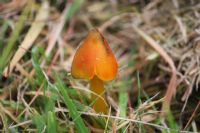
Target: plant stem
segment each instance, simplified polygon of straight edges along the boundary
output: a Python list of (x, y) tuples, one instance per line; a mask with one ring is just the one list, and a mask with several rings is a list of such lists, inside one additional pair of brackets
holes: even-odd
[(107, 104), (105, 98), (104, 91), (105, 91), (103, 83), (103, 81), (96, 76), (94, 76), (93, 79), (90, 80), (90, 87), (91, 91), (95, 93), (96, 94), (92, 94), (91, 101), (94, 102), (93, 107), (94, 110), (98, 113), (102, 113), (106, 114), (108, 113), (108, 109)]

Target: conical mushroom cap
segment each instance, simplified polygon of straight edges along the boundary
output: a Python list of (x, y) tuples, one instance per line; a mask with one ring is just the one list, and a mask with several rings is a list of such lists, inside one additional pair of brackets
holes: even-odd
[(107, 42), (103, 36), (97, 29), (92, 29), (88, 34), (86, 38), (80, 45), (76, 52), (72, 63), (71, 72), (72, 76), (76, 78), (83, 79), (87, 79), (89, 80), (93, 78), (95, 74), (99, 79), (100, 79), (104, 81), (111, 80), (115, 77), (117, 73), (118, 65), (114, 55), (112, 52), (112, 51)]

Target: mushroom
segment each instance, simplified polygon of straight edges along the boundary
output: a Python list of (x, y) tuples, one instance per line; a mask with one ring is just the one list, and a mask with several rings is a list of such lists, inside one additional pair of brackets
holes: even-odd
[(93, 108), (97, 113), (102, 113), (106, 114), (108, 112), (108, 108), (107, 104), (105, 100), (105, 95), (103, 94), (105, 91), (104, 85), (104, 81), (106, 81), (113, 80), (117, 74), (118, 66), (117, 62), (113, 53), (106, 40), (103, 36), (98, 30), (99, 29), (92, 29), (88, 34), (85, 39), (80, 45), (75, 54), (74, 58), (72, 62), (71, 73), (74, 78), (81, 79), (85, 79), (90, 81), (90, 87), (91, 91), (98, 95), (94, 95), (92, 92), (91, 100), (94, 101)]

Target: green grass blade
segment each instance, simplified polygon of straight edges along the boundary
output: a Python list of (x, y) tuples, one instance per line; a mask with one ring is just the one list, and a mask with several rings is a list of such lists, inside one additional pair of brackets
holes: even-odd
[(42, 85), (40, 84), (44, 83), (44, 88), (43, 86), (44, 90), (44, 94), (45, 93), (48, 87), (48, 80), (40, 66), (39, 57), (40, 55), (44, 53), (43, 49), (38, 47), (34, 47), (32, 50), (32, 63), (34, 68), (36, 72), (37, 77), (37, 81), (36, 81), (38, 85)]
[(40, 66), (39, 57), (43, 52), (41, 48), (37, 47), (34, 47), (32, 50), (32, 63), (37, 75), (37, 78), (40, 83), (45, 79), (45, 77), (42, 70)]
[(123, 91), (121, 93), (120, 91), (119, 98), (119, 102), (120, 116), (122, 117), (126, 117), (126, 113), (128, 100), (128, 96), (127, 92)]
[(53, 112), (49, 111), (47, 117), (47, 133), (56, 133), (57, 126), (55, 114)]
[[(126, 116), (127, 107), (128, 99), (128, 95), (126, 91), (121, 91), (119, 94), (119, 102), (120, 116), (125, 118)], [(126, 131), (126, 128), (123, 128), (118, 131), (121, 133), (122, 133)]]
[(84, 1), (85, 0), (72, 0), (74, 1), (70, 4), (69, 5), (68, 7), (70, 7), (66, 9), (69, 9), (64, 13), (66, 13), (65, 18), (65, 20), (67, 20), (71, 18), (74, 14), (81, 6)]
[[(127, 88), (131, 87), (130, 86), (131, 81), (130, 83), (130, 77), (127, 77), (123, 79), (122, 82), (121, 87), (120, 85), (121, 91), (119, 93), (119, 102), (120, 116), (126, 118), (127, 109), (128, 101), (128, 97)], [(126, 132), (127, 129), (124, 127), (120, 129), (119, 132), (120, 133)]]
[(37, 133), (41, 133), (44, 129), (45, 127), (45, 121), (44, 117), (38, 114), (34, 114), (32, 118), (33, 122), (36, 126), (36, 131)]
[(22, 14), (20, 16), (19, 20), (16, 24), (16, 28), (13, 31), (10, 38), (9, 39), (7, 44), (2, 53), (0, 57), (0, 73), (2, 73), (4, 68), (7, 63), (8, 63), (11, 51), (14, 46), (14, 45), (18, 38), (20, 34), (20, 33), (22, 30), (27, 19), (29, 12), (31, 8), (30, 7), (30, 3), (29, 1), (27, 6), (26, 4), (26, 6), (22, 12)]
[(138, 92), (138, 100), (137, 98), (138, 104), (138, 108), (141, 103), (141, 87), (140, 76), (139, 78), (140, 74), (139, 76), (139, 71), (137, 71), (137, 78)]
[[(169, 124), (169, 128), (173, 129), (178, 130), (178, 128), (176, 122), (172, 113), (170, 110), (168, 110), (166, 119)], [(173, 133), (177, 133), (177, 131), (170, 131)]]
[(8, 27), (9, 26), (8, 21), (4, 21), (2, 26), (0, 28), (0, 54), (2, 52), (3, 48), (3, 42), (5, 38), (5, 34)]
[(61, 80), (57, 77), (58, 83), (57, 82), (56, 86), (58, 89), (60, 93), (61, 95), (62, 93), (63, 99), (65, 104), (69, 110), (69, 114), (70, 116), (73, 120), (75, 124), (76, 128), (77, 129), (79, 133), (88, 133), (89, 131), (86, 127), (75, 106), (73, 102), (70, 98), (67, 91), (68, 88), (65, 87)]
[[(140, 75), (138, 70), (137, 72), (137, 78), (138, 92), (138, 98), (137, 96), (138, 107), (138, 109), (141, 104), (142, 103), (141, 98), (141, 88)], [(141, 132), (145, 133), (145, 130), (142, 124), (139, 124), (139, 132)], [(140, 116), (141, 112), (138, 112), (139, 116), (140, 121), (141, 120)]]

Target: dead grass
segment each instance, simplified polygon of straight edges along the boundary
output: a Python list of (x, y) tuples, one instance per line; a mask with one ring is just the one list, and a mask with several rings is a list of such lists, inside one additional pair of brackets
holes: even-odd
[[(57, 84), (57, 80), (55, 75), (59, 75), (59, 77), (66, 86), (70, 97), (83, 121), (90, 131), (97, 132), (200, 132), (199, 105), (200, 95), (199, 91), (200, 71), (200, 12), (200, 3), (196, 0), (186, 1), (178, 0), (164, 1), (160, 0), (148, 1), (141, 0), (119, 1), (114, 0), (108, 1), (84, 1), (78, 0), (65, 2), (65, 0), (40, 2), (40, 1), (14, 0), (10, 2), (6, 1), (0, 3), (0, 69), (1, 74), (0, 89), (0, 115), (1, 119), (0, 124), (1, 130), (6, 132), (11, 131), (49, 132), (54, 130), (49, 129), (50, 125), (56, 125), (56, 132), (77, 132), (75, 120), (69, 114), (69, 109), (63, 100), (63, 95), (57, 92), (55, 88)], [(119, 69), (117, 78), (110, 83), (106, 83), (106, 97), (110, 107), (110, 112), (108, 115), (96, 114), (90, 106), (90, 93), (87, 82), (73, 79), (70, 74), (71, 64), (74, 54), (78, 45), (92, 27), (97, 27), (103, 34), (108, 41), (116, 56), (119, 64)], [(33, 59), (33, 50), (36, 46), (39, 50), (36, 60)], [(97, 130), (91, 123), (97, 121), (101, 128)], [(52, 121), (47, 118), (51, 116)]]

